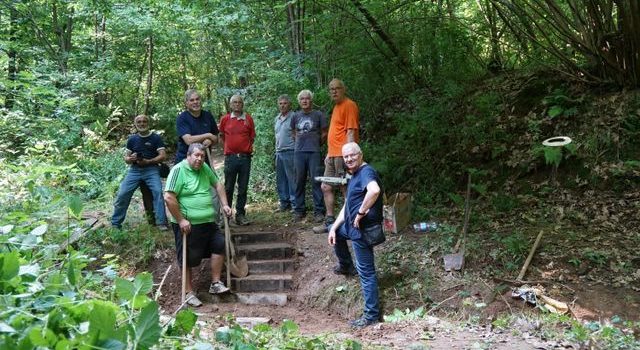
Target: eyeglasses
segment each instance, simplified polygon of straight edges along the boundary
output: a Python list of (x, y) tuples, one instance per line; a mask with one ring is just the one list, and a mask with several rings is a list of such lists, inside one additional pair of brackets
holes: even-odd
[(355, 153), (343, 155), (343, 159), (346, 160), (353, 158), (356, 158), (360, 156), (362, 154), (359, 152), (357, 153)]

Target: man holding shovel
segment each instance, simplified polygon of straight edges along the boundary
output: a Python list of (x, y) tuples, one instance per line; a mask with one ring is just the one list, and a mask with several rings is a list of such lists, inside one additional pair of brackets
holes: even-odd
[[(211, 284), (208, 293), (215, 294), (225, 293), (230, 290), (220, 281), (222, 267), (224, 262), (225, 242), (224, 237), (215, 221), (218, 216), (214, 209), (210, 191), (212, 186), (215, 188), (224, 214), (230, 216), (232, 211), (228, 204), (224, 187), (216, 175), (205, 162), (205, 146), (199, 143), (191, 143), (188, 148), (186, 158), (171, 169), (165, 188), (164, 199), (171, 214), (171, 219), (176, 245), (178, 262), (181, 266), (185, 260), (187, 268), (183, 270), (183, 283), (186, 302), (192, 306), (199, 306), (203, 303), (196, 297), (191, 284), (191, 268), (199, 265), (202, 259), (210, 258), (211, 266)], [(183, 259), (183, 237), (187, 242), (186, 259)]]

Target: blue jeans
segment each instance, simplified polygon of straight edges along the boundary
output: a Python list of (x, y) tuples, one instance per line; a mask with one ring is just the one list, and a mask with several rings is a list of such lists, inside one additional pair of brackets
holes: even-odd
[(294, 156), (294, 152), (292, 149), (287, 151), (280, 151), (275, 153), (276, 179), (277, 191), (281, 209), (287, 209), (293, 207), (295, 202), (295, 179)]
[(325, 211), (324, 199), (322, 190), (321, 189), (321, 182), (315, 181), (314, 177), (318, 176), (322, 176), (323, 172), (320, 152), (300, 152), (296, 151), (294, 154), (294, 164), (296, 176), (295, 207), (294, 205), (295, 213), (302, 214), (306, 213), (305, 202), (305, 192), (307, 176), (311, 177), (311, 184), (314, 206), (314, 213), (323, 215)]
[(251, 156), (245, 155), (229, 155), (225, 157), (224, 167), (225, 181), (225, 188), (228, 204), (230, 207), (232, 206), (234, 190), (237, 182), (238, 189), (236, 207), (236, 215), (240, 215), (244, 216), (246, 214), (245, 207), (247, 200), (247, 194), (251, 164)]
[(111, 220), (112, 226), (120, 227), (125, 220), (126, 214), (128, 208), (133, 194), (138, 187), (140, 182), (144, 182), (151, 191), (153, 198), (153, 207), (155, 214), (155, 224), (160, 225), (167, 224), (167, 220), (162, 190), (162, 185), (159, 171), (159, 167), (155, 166), (141, 167), (135, 166), (131, 166), (128, 171), (124, 179), (121, 183), (114, 205), (114, 212)]
[[(378, 284), (375, 266), (373, 247), (368, 246), (363, 239), (352, 240), (352, 246), (356, 260), (355, 266), (359, 276), (362, 291), (365, 305), (364, 306), (363, 316), (370, 321), (380, 321), (380, 313), (378, 289)], [(345, 268), (351, 268), (354, 264), (346, 241), (350, 239), (345, 229), (345, 222), (336, 231), (336, 242), (334, 246), (334, 251), (338, 259), (340, 265)]]

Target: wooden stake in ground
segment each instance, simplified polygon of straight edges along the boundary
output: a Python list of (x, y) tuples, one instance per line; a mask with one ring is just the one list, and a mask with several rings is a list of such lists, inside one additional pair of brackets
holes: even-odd
[(181, 302), (184, 304), (186, 300), (186, 288), (187, 266), (187, 234), (183, 233), (182, 236), (182, 292), (181, 290), (182, 294)]
[(521, 281), (525, 274), (529, 265), (538, 246), (540, 242), (543, 232), (541, 230), (537, 237), (534, 244), (531, 249), (527, 258), (517, 278), (516, 277), (516, 281)]

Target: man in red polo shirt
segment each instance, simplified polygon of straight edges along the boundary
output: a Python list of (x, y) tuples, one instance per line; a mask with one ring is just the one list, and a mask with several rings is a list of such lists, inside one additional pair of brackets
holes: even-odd
[(232, 206), (234, 188), (237, 182), (238, 189), (235, 222), (239, 225), (249, 225), (245, 209), (253, 148), (252, 146), (255, 138), (255, 129), (254, 122), (251, 116), (243, 111), (244, 104), (242, 95), (233, 95), (230, 100), (231, 112), (221, 118), (219, 127), (220, 135), (223, 142), (225, 159), (224, 165), (225, 183), (225, 192), (230, 206)]

